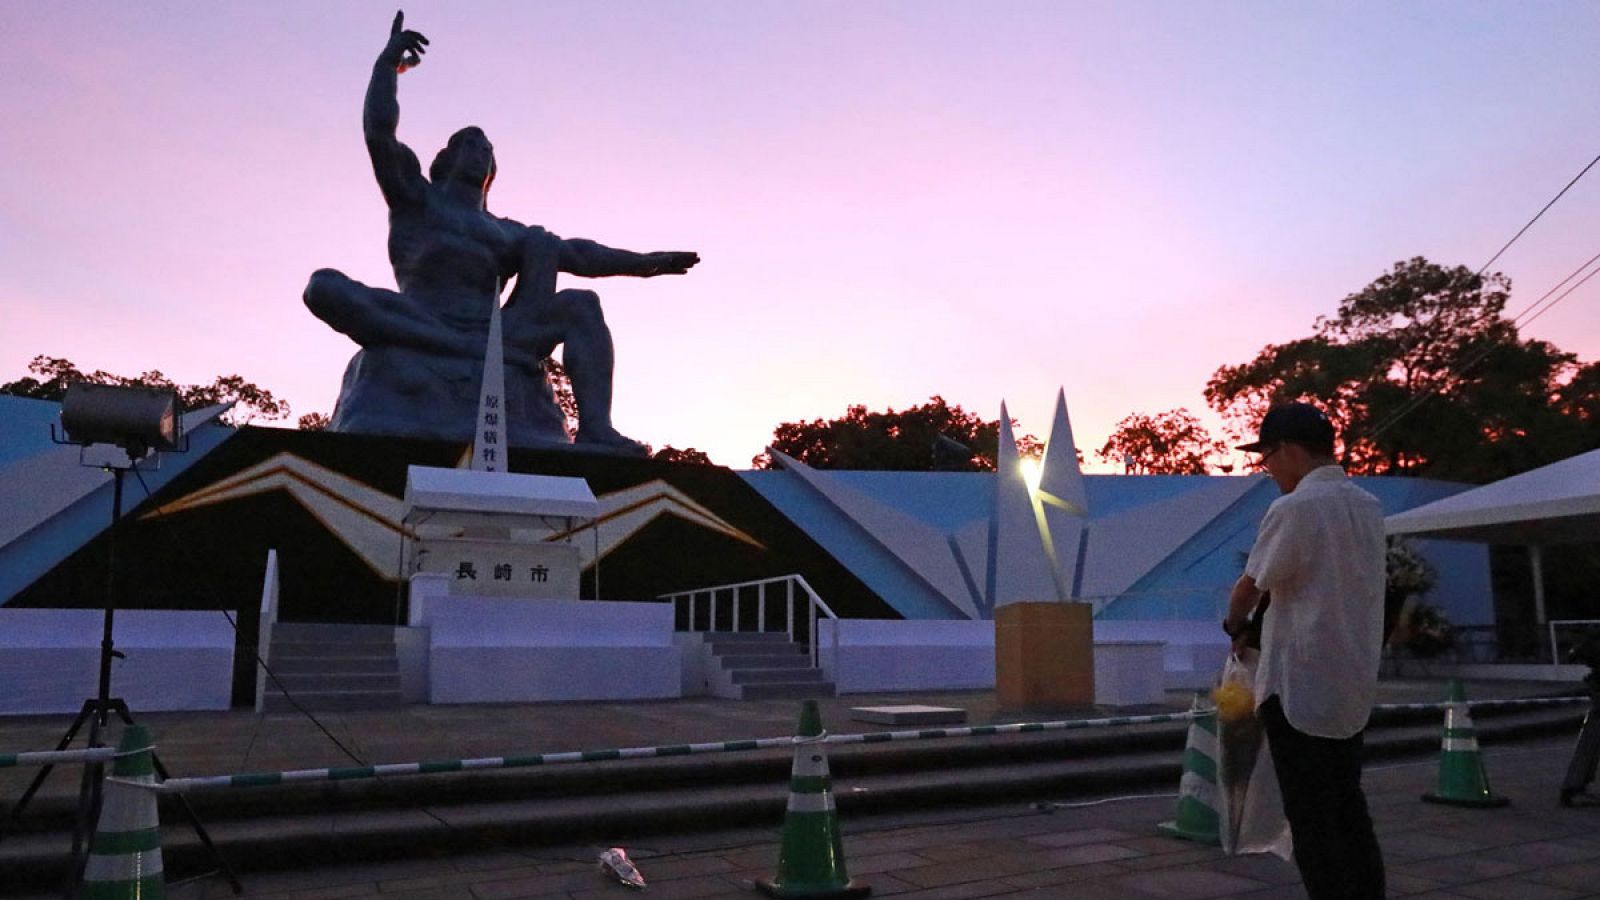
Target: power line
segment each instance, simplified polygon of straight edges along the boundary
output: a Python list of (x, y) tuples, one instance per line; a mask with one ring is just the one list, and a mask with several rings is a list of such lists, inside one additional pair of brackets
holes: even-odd
[[(1532, 305), (1517, 317), (1519, 318), (1513, 320), (1513, 325), (1524, 326), (1536, 320), (1596, 275), (1600, 273), (1600, 269), (1592, 271), (1577, 283), (1560, 295), (1556, 297), (1541, 309), (1529, 316), (1526, 314), (1534, 309)], [(1596, 254), (1598, 255), (1590, 260), (1591, 264), (1596, 259), (1600, 259), (1600, 254)], [(1568, 275), (1569, 279), (1573, 276)], [(1528, 316), (1523, 319), (1522, 316)], [(1537, 306), (1536, 302), (1533, 306)]]
[[(1510, 320), (1514, 328), (1533, 322), (1600, 273), (1600, 268), (1595, 268), (1562, 293), (1545, 303), (1544, 302), (1580, 273), (1600, 260), (1600, 253), (1597, 253), (1516, 315)], [(1368, 438), (1374, 440), (1392, 428), (1435, 394), (1432, 390), (1413, 397), (1381, 420), (1374, 426)], [(1497, 349), (1499, 344), (1491, 341), (1460, 363), (1452, 374), (1463, 376)]]
[(1554, 197), (1486, 262), (1479, 269), (1476, 274), (1480, 276), (1526, 232), (1573, 186), (1592, 168), (1600, 161), (1600, 154), (1593, 159), (1564, 187)]
[[(1591, 272), (1536, 312), (1537, 307), (1569, 281), (1600, 259), (1600, 253), (1597, 253), (1513, 318), (1510, 323), (1515, 327), (1530, 323), (1547, 312), (1598, 273), (1600, 269)], [(1586, 174), (1600, 162), (1598, 154), (1476, 271), (1474, 278), (1478, 278), (1515, 243)], [(1405, 403), (1378, 422), (1367, 436), (1368, 440), (1375, 440), (1388, 431), (1426, 402), (1435, 392), (1429, 391), (1418, 395)], [(1491, 342), (1459, 364), (1453, 374), (1460, 378), (1496, 349), (1496, 344)]]

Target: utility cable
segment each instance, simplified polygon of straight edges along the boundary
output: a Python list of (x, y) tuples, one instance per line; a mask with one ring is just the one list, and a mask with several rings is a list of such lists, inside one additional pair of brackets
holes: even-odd
[[(1477, 270), (1474, 277), (1478, 278), (1514, 244), (1581, 179), (1600, 162), (1599, 154), (1585, 166), (1550, 200)], [(1533, 315), (1527, 316), (1530, 312), (1563, 285), (1600, 258), (1597, 254), (1511, 320), (1514, 326), (1530, 323), (1553, 307), (1594, 275), (1592, 273)], [(1417, 395), (1378, 421), (1367, 436), (1367, 440), (1375, 440), (1413, 412), (1436, 392), (1429, 391)], [(1457, 377), (1463, 376), (1496, 349), (1496, 345), (1492, 343), (1460, 362), (1453, 373)]]
[[(1547, 303), (1544, 302), (1581, 272), (1600, 260), (1600, 253), (1597, 253), (1510, 320), (1513, 327), (1520, 327), (1537, 319), (1600, 273), (1600, 268), (1596, 268)], [(1388, 431), (1438, 392), (1432, 389), (1408, 400), (1377, 423), (1367, 437), (1374, 440)], [(1458, 377), (1464, 376), (1501, 346), (1498, 342), (1490, 341), (1456, 365), (1452, 374)]]
[(1599, 154), (1576, 175), (1508, 241), (1486, 262), (1479, 268), (1476, 274), (1480, 276), (1525, 233), (1591, 169), (1600, 161)]

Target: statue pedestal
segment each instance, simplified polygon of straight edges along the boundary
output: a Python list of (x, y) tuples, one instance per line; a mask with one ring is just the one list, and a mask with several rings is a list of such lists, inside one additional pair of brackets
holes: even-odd
[(682, 696), (682, 652), (674, 643), (674, 606), (669, 603), (532, 599), (467, 595), (454, 577), (445, 574), (420, 573), (411, 578), (413, 625), (425, 631), (427, 699), (432, 704), (668, 699)]
[(994, 618), (997, 704), (1002, 709), (1041, 709), (1089, 706), (1095, 702), (1092, 607), (1086, 603), (1022, 602), (996, 607)]
[[(358, 351), (349, 361), (329, 428), (336, 432), (388, 435), (471, 442), (476, 432), (480, 386), (483, 378), (483, 359), (448, 358), (405, 347), (376, 347)], [(516, 366), (505, 366), (507, 439), (512, 447), (570, 446), (564, 427), (564, 419), (543, 372), (528, 372)]]

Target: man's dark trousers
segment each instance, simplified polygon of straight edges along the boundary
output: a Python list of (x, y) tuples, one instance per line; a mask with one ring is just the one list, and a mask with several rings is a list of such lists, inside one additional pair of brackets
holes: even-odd
[(1383, 862), (1361, 786), (1362, 733), (1340, 740), (1308, 735), (1293, 728), (1285, 718), (1279, 698), (1275, 695), (1259, 706), (1294, 843), (1294, 856), (1310, 900), (1376, 900), (1386, 895)]

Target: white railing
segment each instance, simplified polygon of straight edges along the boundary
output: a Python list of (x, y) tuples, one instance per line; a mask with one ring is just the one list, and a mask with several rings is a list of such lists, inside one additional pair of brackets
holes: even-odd
[(255, 655), (258, 660), (255, 665), (256, 677), (256, 691), (255, 712), (264, 713), (270, 650), (273, 627), (277, 621), (278, 613), (279, 578), (276, 549), (269, 549), (267, 558), (262, 590)]
[(1562, 665), (1562, 657), (1559, 651), (1557, 635), (1558, 626), (1564, 627), (1573, 626), (1587, 626), (1591, 628), (1600, 625), (1600, 619), (1569, 619), (1565, 620), (1549, 620), (1548, 625), (1550, 651), (1551, 657), (1550, 661), (1552, 665)]
[[(768, 627), (769, 587), (782, 592), (784, 629), (793, 642), (802, 643), (801, 637), (797, 630), (797, 593), (802, 594), (806, 602), (799, 621), (806, 623), (804, 640), (813, 666), (820, 666), (819, 646), (816, 639), (818, 618), (837, 620), (839, 618), (800, 574), (790, 575), (664, 594), (657, 598), (672, 601), (676, 610), (684, 611), (682, 631), (725, 632), (762, 632), (780, 630)], [(706, 610), (705, 627), (699, 627), (699, 610)], [(753, 604), (753, 621), (744, 611)], [(728, 627), (720, 627), (719, 619), (726, 620)], [(833, 642), (837, 643), (837, 629), (833, 629)], [(725, 616), (718, 616), (721, 610), (728, 612)]]

